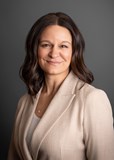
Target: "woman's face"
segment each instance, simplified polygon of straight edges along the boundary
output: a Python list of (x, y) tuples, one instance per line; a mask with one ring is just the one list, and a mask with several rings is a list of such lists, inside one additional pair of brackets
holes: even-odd
[(38, 63), (44, 72), (45, 74), (52, 75), (64, 75), (68, 74), (69, 70), (70, 62), (71, 64), (72, 50), (72, 37), (69, 31), (69, 30), (64, 27), (63, 27), (56, 25), (51, 25), (53, 26), (48, 26), (43, 32), (41, 35), (40, 40), (40, 42), (38, 48)]

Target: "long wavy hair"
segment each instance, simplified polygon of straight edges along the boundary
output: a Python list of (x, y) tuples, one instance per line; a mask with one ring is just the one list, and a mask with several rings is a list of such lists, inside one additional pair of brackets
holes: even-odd
[(70, 31), (72, 38), (72, 46), (73, 50), (72, 57), (71, 61), (70, 68), (78, 78), (87, 83), (91, 84), (94, 79), (93, 75), (87, 67), (84, 62), (83, 53), (84, 53), (85, 45), (84, 39), (78, 28), (74, 22), (69, 16), (64, 13), (60, 12), (56, 12), (58, 13), (49, 13), (43, 16), (36, 21), (30, 30), (27, 36), (25, 46), (26, 50), (26, 54), (24, 62), (20, 69), (19, 74), (21, 78), (25, 83), (27, 87), (29, 95), (36, 95), (40, 89), (42, 85), (45, 80), (44, 77), (44, 73), (42, 69), (40, 67), (38, 63), (38, 58), (37, 53), (41, 35), (47, 26), (54, 25), (58, 25), (66, 28)]

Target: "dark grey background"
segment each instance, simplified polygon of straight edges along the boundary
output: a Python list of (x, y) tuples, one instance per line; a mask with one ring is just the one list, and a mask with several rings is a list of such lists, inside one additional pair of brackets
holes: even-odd
[(113, 97), (114, 93), (114, 67), (113, 63), (114, 59), (114, 0), (57, 0), (59, 1), (51, 0), (0, 0), (0, 32), (0, 56), (1, 54), (0, 63), (0, 111), (0, 160), (5, 160), (6, 158), (14, 120), (14, 116), (16, 109), (17, 103), (21, 95), (26, 91), (24, 83), (19, 79), (18, 72), (21, 65), (23, 61), (25, 54), (24, 45), (26, 36), (30, 28), (37, 19), (41, 16), (49, 12), (62, 11), (70, 15), (74, 20), (80, 29), (84, 37), (86, 42), (85, 59), (86, 63), (91, 70), (94, 74), (95, 78), (93, 85), (106, 91), (112, 105), (114, 108), (114, 101)]

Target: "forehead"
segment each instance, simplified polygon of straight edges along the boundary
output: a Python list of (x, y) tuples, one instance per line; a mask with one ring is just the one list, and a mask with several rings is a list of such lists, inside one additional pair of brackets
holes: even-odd
[(65, 41), (65, 40), (69, 40), (71, 42), (72, 41), (72, 37), (70, 32), (67, 28), (57, 25), (51, 25), (47, 27), (43, 30), (43, 31), (41, 35), (40, 40), (44, 40), (55, 39)]

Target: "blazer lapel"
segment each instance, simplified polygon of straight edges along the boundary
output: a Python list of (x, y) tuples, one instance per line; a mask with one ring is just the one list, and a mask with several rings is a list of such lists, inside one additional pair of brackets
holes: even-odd
[(57, 121), (63, 114), (68, 108), (70, 105), (72, 101), (75, 96), (74, 91), (76, 87), (78, 79), (71, 71), (70, 73), (61, 86), (56, 94), (52, 100), (43, 116), (40, 121), (34, 133), (32, 138), (31, 145), (32, 146), (34, 159), (37, 159), (38, 153), (41, 145), (43, 141), (46, 136), (50, 131), (56, 123)]
[(24, 159), (28, 159), (31, 160), (31, 158), (27, 145), (26, 138), (29, 127), (34, 113), (35, 113), (35, 109), (38, 101), (41, 90), (40, 90), (36, 97), (37, 98), (32, 98), (31, 96), (27, 98), (25, 104), (23, 104), (27, 107), (24, 107), (24, 108), (20, 124), (19, 126), (20, 126), (19, 140), (21, 148), (22, 156), (23, 154)]

